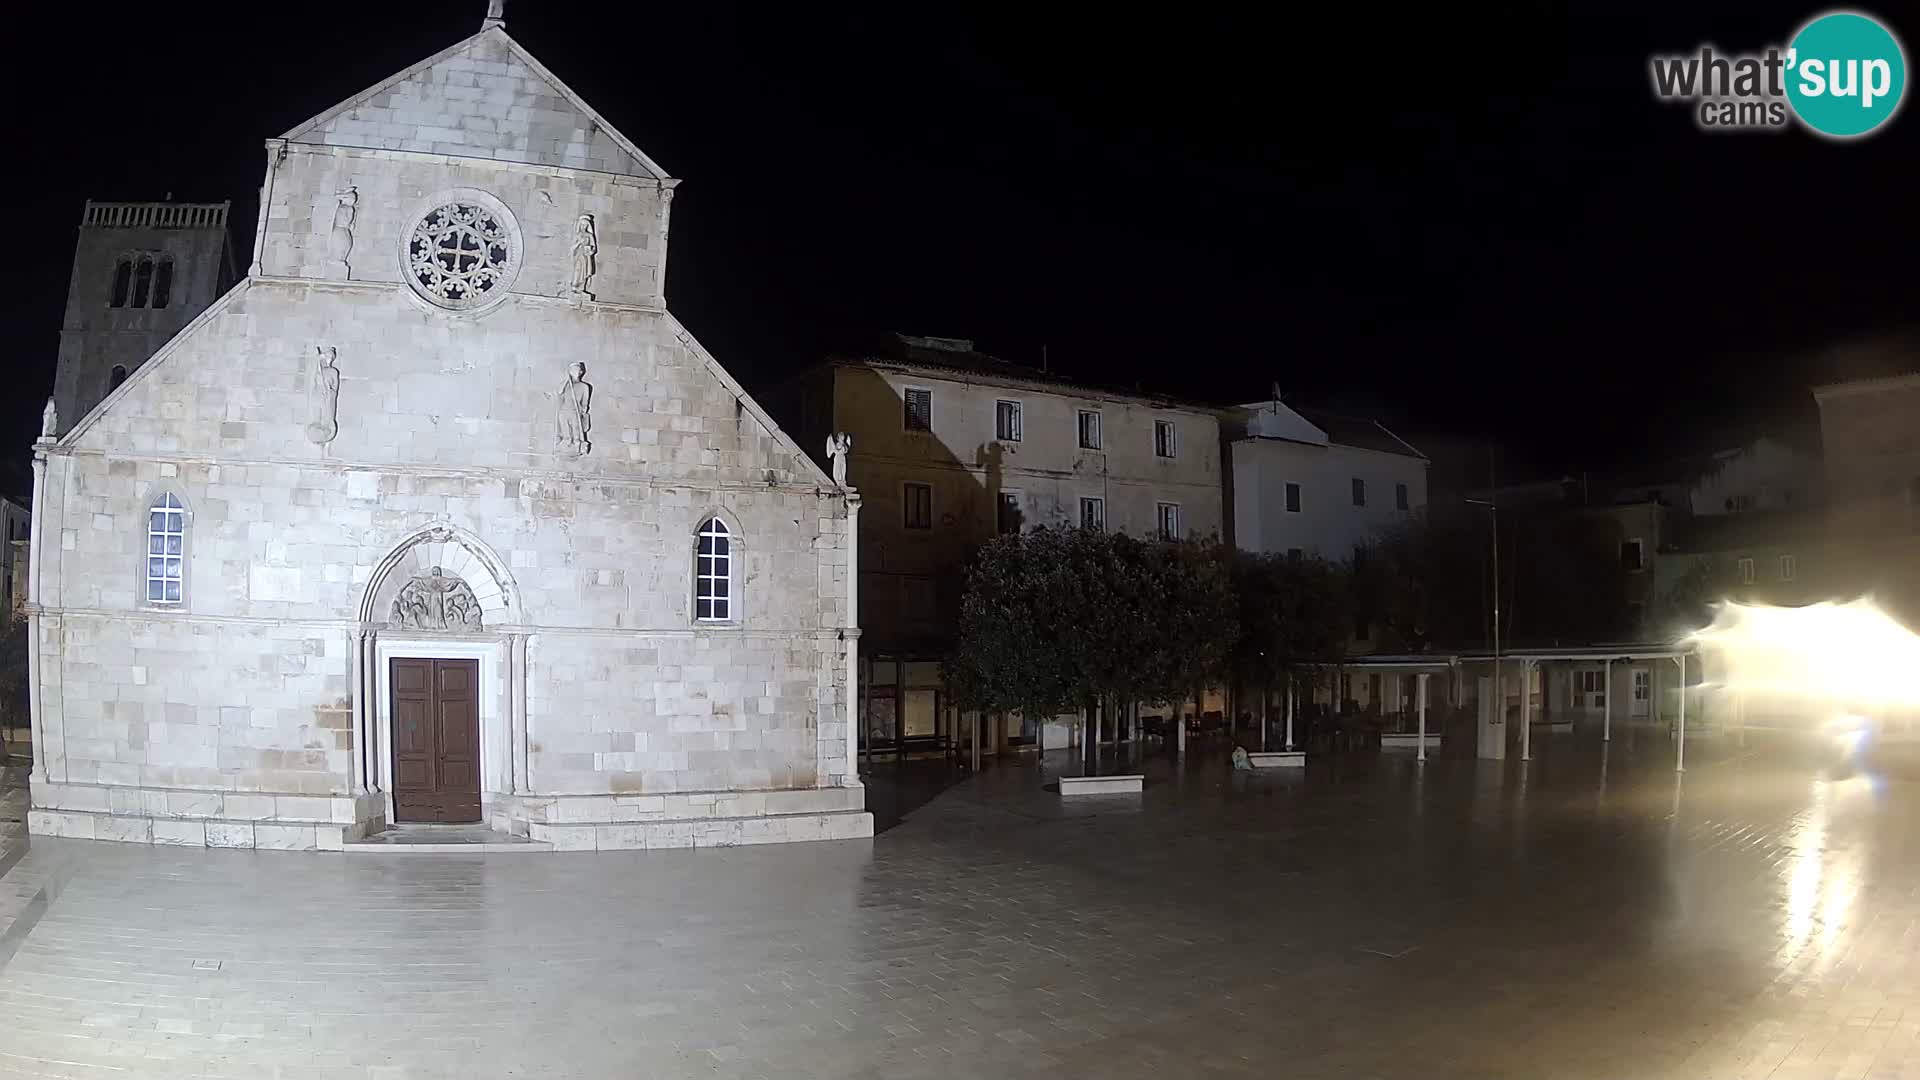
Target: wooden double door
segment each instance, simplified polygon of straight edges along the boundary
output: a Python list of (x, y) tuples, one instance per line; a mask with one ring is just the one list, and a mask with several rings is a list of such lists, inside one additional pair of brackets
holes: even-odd
[(394, 658), (390, 661), (393, 796), (396, 822), (478, 822), (481, 818), (480, 791), (480, 743), (478, 713), (478, 660)]

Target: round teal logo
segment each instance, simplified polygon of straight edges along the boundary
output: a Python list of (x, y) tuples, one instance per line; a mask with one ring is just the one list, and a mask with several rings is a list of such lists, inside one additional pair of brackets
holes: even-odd
[(1852, 12), (1834, 12), (1812, 19), (1793, 39), (1788, 50), (1786, 95), (1792, 108), (1801, 121), (1818, 133), (1841, 138), (1865, 135), (1885, 123), (1900, 107), (1905, 87), (1905, 58), (1897, 38), (1875, 18)]

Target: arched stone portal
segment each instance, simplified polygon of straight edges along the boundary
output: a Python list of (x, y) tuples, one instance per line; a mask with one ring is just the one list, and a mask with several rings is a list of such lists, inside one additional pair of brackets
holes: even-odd
[[(364, 834), (409, 816), (403, 806), (415, 807), (411, 820), (441, 820), (420, 816), (409, 785), (417, 783), (416, 759), (422, 752), (435, 761), (436, 784), (442, 780), (440, 765), (475, 770), (478, 800), (452, 800), (464, 806), (485, 807), (526, 788), (526, 630), (518, 591), (503, 561), (479, 538), (453, 525), (434, 525), (407, 534), (375, 567), (362, 593), (354, 653), (355, 792), (361, 795), (357, 829)], [(437, 683), (444, 673), (464, 687), (459, 707), (472, 707), (472, 746), (450, 749), (438, 741), (424, 751), (411, 737), (395, 749), (394, 712), (418, 707), (422, 671)], [(445, 724), (442, 707), (433, 705), (434, 725)], [(436, 726), (432, 739), (459, 743)]]

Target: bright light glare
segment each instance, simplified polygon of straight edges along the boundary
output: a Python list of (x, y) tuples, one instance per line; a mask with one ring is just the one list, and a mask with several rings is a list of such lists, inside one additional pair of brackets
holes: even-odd
[(1724, 603), (1711, 624), (1686, 639), (1700, 650), (1710, 683), (1764, 706), (1827, 717), (1840, 713), (1899, 711), (1920, 707), (1920, 637), (1880, 609), (1869, 598), (1843, 603), (1828, 602), (1795, 608)]

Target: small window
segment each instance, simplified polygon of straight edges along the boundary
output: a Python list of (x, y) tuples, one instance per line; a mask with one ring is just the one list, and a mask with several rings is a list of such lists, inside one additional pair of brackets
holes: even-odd
[(1742, 584), (1751, 585), (1755, 583), (1756, 577), (1755, 559), (1749, 557), (1738, 558), (1738, 571)]
[(926, 530), (932, 528), (932, 488), (930, 484), (909, 482), (903, 485), (904, 527), (913, 530)]
[(1097, 450), (1102, 448), (1101, 433), (1101, 415), (1098, 411), (1082, 410), (1078, 412), (1078, 445), (1080, 449)]
[(1396, 510), (1401, 511), (1410, 511), (1410, 498), (1408, 485), (1400, 483), (1395, 485), (1395, 494)]
[(1791, 582), (1796, 580), (1797, 570), (1797, 560), (1793, 554), (1781, 554), (1779, 558), (1779, 577), (1782, 582)]
[(1356, 616), (1354, 635), (1356, 641), (1363, 642), (1370, 641), (1371, 624), (1368, 616), (1362, 614)]
[(173, 281), (174, 261), (170, 258), (164, 257), (159, 259), (156, 265), (151, 302), (150, 306), (155, 309), (163, 309), (169, 306)]
[(148, 307), (154, 270), (154, 260), (150, 257), (142, 257), (137, 262), (134, 272), (134, 282), (130, 306), (136, 308)]
[(1296, 513), (1301, 512), (1301, 485), (1297, 483), (1286, 483), (1285, 488), (1285, 508), (1287, 512)]
[(184, 576), (183, 572), (185, 524), (185, 508), (175, 495), (168, 493), (150, 507), (149, 517), (147, 562), (145, 576), (147, 601), (154, 604), (172, 605), (182, 603)]
[(696, 553), (696, 620), (705, 622), (728, 621), (732, 618), (731, 570), (732, 566), (731, 535), (726, 525), (716, 516), (701, 522)]
[(1650, 697), (1650, 672), (1644, 669), (1634, 669), (1632, 673), (1632, 696), (1635, 701), (1647, 701)]
[(1174, 421), (1169, 420), (1155, 420), (1155, 453), (1158, 458), (1174, 458), (1176, 454), (1176, 434)]
[(1019, 442), (1022, 438), (1022, 403), (1015, 401), (997, 401), (996, 406), (996, 439), (1005, 442)]
[(1623, 542), (1620, 549), (1621, 566), (1630, 571), (1639, 571), (1644, 569), (1644, 555), (1642, 541), (1638, 539), (1630, 539)]
[(133, 267), (133, 259), (124, 257), (117, 260), (110, 299), (110, 307), (121, 308), (126, 306), (130, 295)]
[(125, 382), (128, 376), (128, 369), (123, 365), (114, 365), (110, 370), (108, 393), (116, 389)]
[(1080, 526), (1085, 529), (1100, 530), (1104, 528), (1104, 499), (1096, 497), (1083, 497), (1079, 500), (1080, 510)]
[(932, 393), (931, 389), (906, 389), (904, 399), (904, 412), (903, 421), (905, 430), (909, 431), (926, 432), (931, 430)]
[(1004, 490), (999, 493), (997, 515), (997, 528), (1000, 535), (1010, 535), (1020, 532), (1023, 516), (1021, 506), (1021, 493), (1017, 491)]
[(1158, 538), (1164, 541), (1175, 541), (1182, 537), (1180, 505), (1168, 503), (1158, 503), (1156, 506)]
[(1366, 503), (1366, 496), (1365, 481), (1361, 478), (1353, 478), (1351, 482), (1351, 496), (1353, 506), (1364, 507)]

